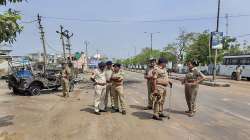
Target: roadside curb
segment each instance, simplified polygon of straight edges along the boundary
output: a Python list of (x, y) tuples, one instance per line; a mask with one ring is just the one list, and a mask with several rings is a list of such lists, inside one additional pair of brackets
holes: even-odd
[[(228, 83), (222, 82), (217, 81), (219, 82), (206, 81), (204, 81), (200, 84), (203, 85), (214, 87), (229, 87), (232, 86)], [(181, 81), (183, 78), (184, 77), (173, 75), (169, 76), (170, 79), (177, 80)], [(143, 73), (143, 70), (134, 70), (126, 69), (127, 71), (139, 73)]]
[(214, 87), (229, 87), (232, 85), (228, 84), (230, 83), (218, 82), (204, 81), (200, 84)]

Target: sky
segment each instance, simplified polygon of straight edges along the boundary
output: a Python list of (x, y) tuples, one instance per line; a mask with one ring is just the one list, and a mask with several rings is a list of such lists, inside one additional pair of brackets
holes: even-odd
[[(86, 39), (89, 43), (89, 54), (94, 54), (98, 51), (110, 58), (126, 58), (139, 53), (141, 49), (150, 46), (150, 35), (143, 32), (161, 32), (153, 35), (153, 48), (157, 49), (161, 49), (169, 43), (175, 41), (181, 28), (188, 32), (202, 32), (205, 30), (214, 31), (216, 27), (217, 3), (218, 0), (69, 0), (28, 0), (18, 4), (11, 4), (0, 7), (0, 13), (10, 8), (16, 9), (21, 12), (23, 17), (22, 22), (24, 29), (22, 33), (17, 37), (17, 41), (13, 45), (13, 55), (24, 55), (33, 52), (42, 52), (42, 47), (37, 22), (27, 23), (27, 22), (36, 20), (36, 16), (38, 13), (43, 17), (42, 22), (45, 31), (46, 43), (49, 53), (62, 53), (62, 47), (59, 35), (55, 32), (59, 29), (59, 25), (63, 25), (68, 31), (75, 33), (71, 41), (73, 51), (84, 51), (85, 48), (83, 43)], [(250, 15), (250, 0), (221, 0), (221, 16), (224, 17), (226, 13), (233, 16), (242, 15)], [(250, 34), (250, 16), (243, 16), (239, 17), (229, 17), (229, 36), (237, 36), (246, 34)], [(226, 19), (221, 17), (219, 30), (225, 32)], [(244, 40), (250, 41), (250, 35), (239, 39), (241, 42)], [(181, 20), (181, 19), (205, 18), (201, 20)], [(205, 17), (215, 17), (208, 19)], [(146, 21), (155, 21), (153, 22), (144, 22)]]

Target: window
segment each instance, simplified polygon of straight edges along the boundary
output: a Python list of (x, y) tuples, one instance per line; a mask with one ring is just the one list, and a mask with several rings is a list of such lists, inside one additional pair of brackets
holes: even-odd
[(239, 65), (239, 60), (241, 59), (237, 58), (233, 58), (231, 61), (231, 65)]

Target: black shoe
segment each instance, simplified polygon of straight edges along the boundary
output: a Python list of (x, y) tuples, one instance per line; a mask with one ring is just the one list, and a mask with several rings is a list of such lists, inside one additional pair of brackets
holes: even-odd
[(195, 113), (194, 112), (190, 112), (188, 115), (189, 117), (193, 117)]
[(126, 115), (126, 111), (124, 109), (122, 112), (122, 115)]
[(101, 113), (99, 112), (95, 112), (96, 115), (101, 115)]
[(163, 121), (162, 120), (162, 118), (158, 117), (160, 116), (153, 115), (152, 119), (153, 118), (155, 120)]
[(145, 110), (151, 110), (153, 108), (149, 106), (145, 108), (143, 109)]
[(100, 110), (100, 112), (107, 112), (107, 110)]
[(165, 118), (168, 117), (168, 116), (162, 113), (158, 115), (160, 116), (159, 117)]
[(113, 109), (113, 113), (115, 113), (119, 112), (119, 109)]
[(185, 113), (190, 114), (191, 112), (192, 111), (189, 110), (185, 111)]

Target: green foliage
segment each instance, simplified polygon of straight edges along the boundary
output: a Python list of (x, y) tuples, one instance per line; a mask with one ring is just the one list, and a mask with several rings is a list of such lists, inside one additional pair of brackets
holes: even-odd
[(0, 0), (0, 5), (6, 5), (8, 3), (6, 2), (15, 3), (22, 2), (24, 0)]
[(208, 64), (209, 62), (209, 46), (210, 34), (206, 31), (202, 33), (199, 33), (195, 34), (194, 38), (192, 38), (192, 42), (188, 48), (186, 52), (186, 56), (185, 59), (186, 61), (193, 60), (198, 60), (201, 62), (199, 63)]
[[(8, 11), (3, 14), (0, 14), (0, 43), (4, 42), (8, 42), (8, 43), (12, 44), (16, 39), (17, 34), (21, 32), (23, 28), (21, 25), (19, 25), (18, 21), (21, 20), (21, 17), (19, 12), (9, 9)], [(0, 0), (0, 5), (5, 5), (8, 3), (6, 2), (15, 3), (23, 1), (21, 0)]]

